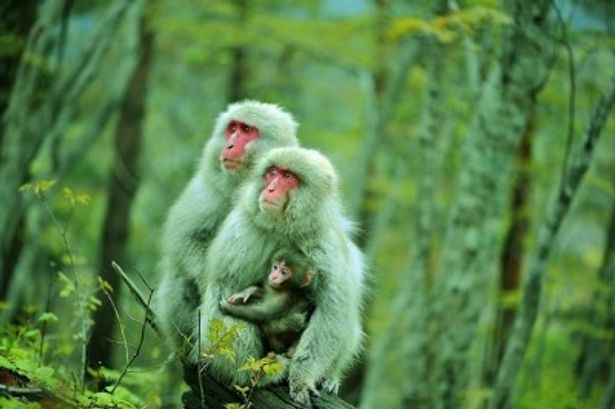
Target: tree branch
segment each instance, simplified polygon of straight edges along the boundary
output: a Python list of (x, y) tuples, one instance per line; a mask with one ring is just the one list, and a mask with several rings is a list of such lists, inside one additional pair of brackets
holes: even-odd
[(494, 390), (494, 396), (490, 404), (489, 409), (503, 409), (509, 407), (513, 388), (531, 338), (533, 327), (537, 317), (543, 283), (547, 267), (547, 262), (561, 224), (569, 209), (575, 194), (579, 187), (583, 177), (588, 170), (595, 146), (615, 101), (615, 77), (610, 88), (597, 104), (579, 148), (573, 156), (570, 167), (565, 173), (565, 178), (560, 185), (558, 196), (550, 207), (545, 223), (540, 227), (538, 245), (531, 268), (528, 273), (523, 288), (523, 293), (519, 313), (515, 321), (513, 332), (505, 353), (502, 365), (499, 369)]
[[(216, 381), (206, 373), (199, 377), (197, 367), (184, 365), (184, 379), (192, 389), (181, 397), (185, 409), (218, 409), (229, 403), (242, 403), (242, 397), (231, 388)], [(301, 406), (292, 401), (288, 392), (288, 385), (284, 384), (262, 388), (255, 388), (251, 400), (252, 408), (259, 409), (300, 408)], [(335, 395), (322, 393), (320, 397), (312, 398), (313, 409), (350, 409), (355, 408)], [(201, 402), (200, 387), (203, 387), (203, 399)]]

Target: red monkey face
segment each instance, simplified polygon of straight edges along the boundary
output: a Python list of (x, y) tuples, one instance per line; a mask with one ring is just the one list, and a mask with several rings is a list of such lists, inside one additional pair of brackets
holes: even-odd
[(267, 169), (264, 177), (266, 185), (260, 195), (261, 206), (265, 210), (276, 213), (283, 212), (289, 202), (289, 193), (292, 189), (297, 187), (300, 183), (299, 179), (296, 174), (286, 169), (274, 165)]
[(229, 122), (225, 131), (225, 145), (222, 152), (222, 160), (225, 167), (232, 170), (241, 166), (247, 145), (256, 140), (259, 136), (259, 132), (258, 128), (237, 120), (233, 120)]
[(286, 265), (285, 261), (274, 261), (269, 277), (270, 284), (274, 287), (277, 288), (281, 287), (283, 283), (291, 279), (293, 274), (292, 270)]

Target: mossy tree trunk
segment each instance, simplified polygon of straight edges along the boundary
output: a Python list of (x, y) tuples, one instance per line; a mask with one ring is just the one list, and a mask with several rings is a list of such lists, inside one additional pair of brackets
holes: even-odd
[(537, 247), (533, 256), (531, 264), (524, 279), (522, 298), (511, 336), (507, 345), (503, 360), (498, 372), (493, 394), (489, 409), (506, 409), (510, 407), (513, 399), (513, 390), (529, 344), (538, 312), (548, 262), (557, 234), (583, 178), (589, 167), (595, 147), (604, 125), (615, 102), (615, 77), (613, 82), (598, 103), (581, 141), (577, 149), (570, 159), (570, 164), (564, 171), (557, 196), (548, 208), (545, 220), (539, 228)]
[[(421, 408), (428, 404), (426, 395), (427, 385), (427, 373), (430, 359), (429, 346), (427, 340), (427, 325), (429, 318), (430, 290), (433, 271), (433, 247), (434, 225), (436, 216), (435, 195), (438, 171), (438, 144), (441, 139), (446, 122), (443, 115), (442, 101), (443, 89), (443, 71), (446, 49), (435, 37), (428, 37), (423, 40), (422, 46), (430, 51), (426, 58), (427, 86), (418, 146), (421, 163), (420, 173), (417, 177), (419, 205), (416, 213), (416, 230), (412, 265), (394, 298), (391, 309), (391, 316), (395, 318), (385, 332), (374, 341), (373, 352), (370, 357), (366, 379), (361, 401), (361, 408), (380, 408), (389, 390), (402, 390), (402, 402), (397, 402), (400, 406)], [(436, 4), (435, 15), (442, 15), (448, 12), (446, 1), (441, 1)], [(397, 385), (391, 385), (391, 368), (397, 368), (401, 372), (394, 375), (404, 383)]]
[(499, 64), (495, 64), (488, 75), (479, 100), (472, 126), (462, 153), (463, 164), (458, 176), (455, 203), (447, 226), (442, 252), (436, 272), (435, 295), (430, 335), (436, 351), (430, 382), (430, 408), (456, 408), (463, 403), (462, 391), (468, 387), (470, 378), (470, 355), (478, 335), (478, 324), (493, 286), (493, 271), (497, 256), (498, 231), (500, 218), (508, 193), (512, 163), (521, 140), (531, 106), (547, 78), (551, 43), (547, 39), (547, 13), (551, 3), (546, 0), (535, 1), (518, 0), (511, 3), (513, 22), (503, 35), (502, 54)]
[[(121, 286), (119, 276), (112, 270), (111, 261), (116, 260), (121, 264), (127, 265), (125, 251), (129, 231), (130, 209), (139, 184), (138, 162), (143, 136), (144, 117), (148, 82), (153, 50), (153, 34), (147, 25), (144, 6), (138, 29), (139, 37), (137, 62), (126, 89), (121, 106), (114, 142), (115, 152), (109, 181), (110, 185), (101, 243), (102, 247), (99, 262), (100, 277), (110, 284), (113, 289), (111, 296), (115, 304), (119, 298)], [(111, 304), (104, 298), (102, 304), (96, 311), (88, 348), (88, 365), (95, 368), (99, 366), (112, 367), (112, 340), (115, 324), (115, 317)]]
[(580, 395), (585, 399), (589, 397), (596, 380), (601, 374), (605, 375), (610, 371), (615, 373), (615, 368), (610, 367), (611, 356), (615, 353), (615, 339), (598, 335), (607, 334), (615, 327), (615, 204), (611, 212), (610, 221), (607, 226), (602, 265), (598, 273), (598, 286), (593, 297), (594, 301), (587, 311), (589, 323), (593, 331), (584, 335), (581, 342), (581, 350), (577, 365), (577, 375), (580, 380)]

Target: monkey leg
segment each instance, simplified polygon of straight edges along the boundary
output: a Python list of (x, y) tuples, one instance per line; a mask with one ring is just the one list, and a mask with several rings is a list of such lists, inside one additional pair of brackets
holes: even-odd
[(348, 338), (348, 348), (343, 350), (333, 362), (330, 368), (321, 382), (322, 389), (329, 393), (336, 394), (338, 393), (342, 378), (345, 372), (352, 364), (355, 360), (360, 350), (361, 343), (363, 338), (363, 334), (358, 324), (351, 333), (353, 335)]
[(155, 293), (153, 308), (160, 322), (161, 328), (163, 332), (179, 352), (181, 356), (186, 356), (193, 342), (191, 338), (197, 325), (197, 318), (196, 311), (199, 301), (198, 291), (195, 283), (182, 277), (175, 278), (170, 274), (164, 276)]

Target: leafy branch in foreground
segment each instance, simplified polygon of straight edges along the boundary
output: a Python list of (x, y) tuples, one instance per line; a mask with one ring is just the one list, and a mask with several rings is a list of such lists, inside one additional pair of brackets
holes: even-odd
[(76, 311), (80, 329), (75, 338), (80, 340), (80, 357), (79, 380), (82, 385), (82, 391), (85, 387), (86, 348), (89, 328), (92, 323), (87, 314), (88, 309), (93, 309), (97, 308), (96, 300), (88, 299), (83, 290), (76, 264), (75, 257), (71, 244), (68, 238), (68, 230), (76, 206), (88, 206), (91, 200), (90, 196), (86, 194), (77, 194), (67, 187), (63, 188), (62, 193), (69, 205), (69, 215), (64, 223), (60, 222), (50, 205), (48, 195), (53, 187), (57, 184), (57, 180), (43, 180), (35, 182), (27, 183), (18, 188), (20, 192), (30, 192), (41, 201), (52, 222), (55, 229), (60, 236), (67, 255), (68, 265), (73, 277), (72, 281), (67, 277), (60, 273), (60, 277), (64, 280), (66, 285), (64, 292), (74, 292), (75, 296)]

